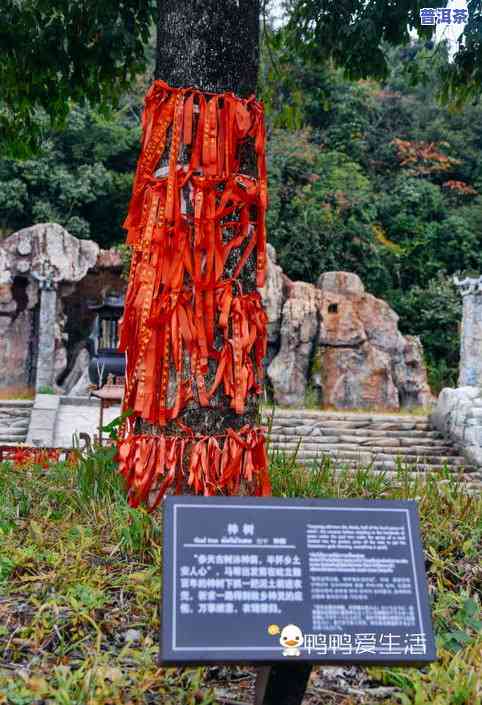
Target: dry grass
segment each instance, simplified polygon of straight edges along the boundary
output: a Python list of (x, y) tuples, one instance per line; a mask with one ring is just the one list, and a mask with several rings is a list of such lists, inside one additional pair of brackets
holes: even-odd
[[(157, 667), (162, 544), (159, 517), (128, 508), (112, 459), (113, 451), (107, 448), (84, 457), (76, 467), (56, 463), (45, 470), (35, 466), (16, 471), (9, 463), (0, 464), (0, 705), (224, 705), (228, 702), (252, 703), (253, 671), (236, 669), (166, 669)], [(482, 514), (481, 497), (465, 495), (455, 479), (441, 483), (436, 476), (414, 479), (408, 468), (401, 468), (398, 478), (389, 478), (361, 467), (358, 473), (339, 473), (340, 468), (329, 461), (308, 471), (297, 466), (293, 459), (276, 453), (270, 466), (275, 496), (398, 498), (418, 498), (439, 661), (422, 669), (385, 668), (355, 669), (329, 677), (317, 668), (303, 705), (376, 705), (482, 705), (481, 621), (480, 617)]]

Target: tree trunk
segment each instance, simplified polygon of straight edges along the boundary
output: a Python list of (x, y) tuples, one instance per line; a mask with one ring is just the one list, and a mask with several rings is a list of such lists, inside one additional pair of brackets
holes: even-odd
[[(241, 97), (247, 97), (255, 93), (257, 82), (259, 62), (259, 42), (260, 0), (170, 0), (158, 0), (159, 16), (156, 67), (156, 77), (174, 87), (194, 87), (204, 91), (218, 93), (230, 91)], [(202, 407), (192, 403), (182, 416), (182, 420), (196, 433), (212, 434), (221, 433), (227, 428), (239, 429), (246, 424), (255, 425), (258, 411), (258, 397), (252, 394), (247, 400), (246, 412), (239, 416), (229, 407), (229, 401), (220, 389), (214, 397), (210, 407)], [(255, 250), (242, 271), (241, 278), (245, 294), (256, 288), (256, 252)], [(226, 276), (234, 271), (240, 256), (239, 250), (235, 249), (227, 264)], [(247, 153), (244, 166), (247, 173), (252, 172), (255, 165)], [(178, 427), (172, 423), (164, 430), (168, 433), (179, 433)], [(208, 384), (213, 381), (215, 369), (211, 364), (211, 373), (207, 380)], [(154, 427), (144, 424), (143, 430), (156, 431)]]
[[(127, 297), (123, 348), (129, 353), (141, 350), (145, 360), (151, 343), (150, 372), (145, 378), (130, 354), (124, 405), (133, 402), (136, 414), (127, 424), (132, 440), (126, 439), (119, 455), (126, 457), (121, 471), (133, 484), (135, 496), (144, 493), (155, 465), (150, 448), (158, 445), (163, 458), (182, 454), (183, 480), (165, 486), (157, 482), (148, 499), (160, 487), (154, 507), (166, 489), (188, 491), (188, 469), (193, 491), (214, 491), (270, 493), (263, 435), (257, 427), (262, 355), (266, 344), (266, 319), (256, 287), (262, 286), (265, 266), (264, 216), (266, 207), (266, 176), (262, 107), (255, 102), (239, 100), (254, 95), (258, 74), (260, 0), (160, 0), (156, 76), (159, 81), (148, 94), (144, 124), (144, 143), (125, 227), (130, 231), (129, 242), (137, 247)], [(157, 425), (155, 406), (159, 387), (169, 413)], [(175, 311), (185, 305), (179, 292), (187, 293), (193, 317), (192, 324)], [(161, 350), (173, 350), (182, 328), (186, 344), (172, 359)], [(192, 391), (191, 400), (179, 403), (182, 376)], [(196, 347), (191, 355), (188, 342), (190, 325), (195, 326)], [(146, 288), (146, 276), (157, 276), (163, 287)], [(193, 265), (180, 263), (188, 256), (185, 247), (194, 253)], [(177, 220), (172, 220), (174, 190), (178, 211)], [(156, 196), (156, 188), (164, 188), (168, 178), (167, 195)], [(151, 200), (140, 201), (144, 189), (151, 190)], [(164, 343), (153, 343), (156, 326)], [(185, 268), (181, 285), (177, 278), (178, 266)], [(174, 113), (166, 96), (177, 97)], [(188, 240), (184, 241), (186, 223), (190, 223)], [(193, 90), (204, 92), (192, 100)], [(212, 477), (207, 466), (217, 468)], [(231, 478), (242, 477), (241, 485)], [(201, 484), (192, 478), (203, 476)]]
[(241, 97), (246, 97), (255, 92), (259, 65), (259, 30), (260, 0), (158, 0), (159, 19), (156, 70), (156, 77), (175, 87), (193, 86), (205, 91), (216, 92), (231, 91)]

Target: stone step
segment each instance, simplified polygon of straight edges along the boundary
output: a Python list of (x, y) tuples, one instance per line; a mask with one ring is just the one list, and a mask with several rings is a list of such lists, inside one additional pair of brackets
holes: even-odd
[(459, 451), (451, 445), (435, 446), (424, 446), (420, 445), (402, 446), (397, 446), (386, 444), (379, 446), (361, 446), (356, 444), (346, 443), (319, 443), (302, 440), (301, 442), (291, 441), (274, 441), (272, 438), (269, 443), (269, 448), (276, 448), (287, 451), (295, 451), (298, 447), (302, 450), (320, 452), (343, 450), (350, 451), (357, 453), (379, 453), (386, 449), (390, 448), (393, 455), (421, 455), (425, 454), (444, 455), (458, 455)]
[(316, 435), (288, 434), (272, 433), (267, 436), (274, 443), (282, 443), (297, 444), (301, 441), (302, 444), (309, 443), (321, 445), (343, 443), (363, 447), (410, 447), (423, 445), (425, 447), (442, 448), (453, 445), (444, 438), (437, 439), (429, 438), (422, 436), (414, 438), (406, 437), (391, 438), (342, 435), (344, 434), (321, 436)]
[[(323, 420), (353, 420), (382, 422), (405, 421), (422, 421), (426, 423), (429, 421), (429, 415), (390, 414), (363, 412), (358, 413), (350, 412), (331, 412), (319, 410), (293, 409), (284, 409), (276, 408), (274, 412), (274, 417), (285, 418), (297, 418)], [(268, 418), (273, 416), (273, 409), (264, 408), (262, 411), (263, 416)]]
[[(476, 469), (471, 466), (436, 464), (429, 463), (421, 464), (402, 463), (401, 465), (395, 460), (376, 461), (372, 463), (357, 463), (350, 459), (332, 458), (337, 464), (338, 471), (341, 472), (346, 469), (363, 469), (367, 468), (371, 471), (383, 471), (387, 470), (396, 472), (401, 468), (407, 470), (411, 473), (420, 473), (444, 471), (449, 470), (452, 474), (472, 476), (476, 477)], [(320, 458), (303, 458), (296, 461), (301, 465), (311, 466), (320, 462)]]
[(451, 443), (445, 439), (434, 439), (422, 437), (414, 438), (372, 438), (356, 437), (344, 435), (339, 435), (339, 443), (345, 443), (366, 448), (372, 447), (373, 448), (387, 447), (394, 448), (416, 448), (421, 447), (426, 448), (430, 448), (435, 450), (449, 447), (453, 447)]
[[(472, 472), (474, 473), (456, 473), (457, 480), (460, 481), (465, 490), (473, 489), (478, 495), (482, 488), (482, 473)], [(379, 474), (389, 479), (391, 478), (396, 479), (400, 476), (396, 470), (377, 469), (371, 468), (371, 470), (375, 475)], [(355, 474), (357, 468), (338, 469), (334, 468), (332, 472), (336, 475), (341, 475), (347, 472), (347, 469), (350, 474)], [(424, 476), (428, 474), (427, 472), (419, 471), (420, 472), (415, 471), (413, 475), (415, 479), (423, 481)], [(450, 480), (443, 477), (437, 481), (441, 484), (448, 484)], [(438, 474), (439, 471), (430, 469), (430, 473)]]
[(20, 418), (24, 418), (28, 419), (31, 415), (31, 409), (21, 409), (11, 408), (9, 409), (0, 409), (0, 419), (4, 418), (7, 419)]
[(468, 462), (461, 456), (439, 456), (435, 455), (413, 456), (396, 456), (386, 453), (381, 453), (374, 456), (374, 462), (382, 462), (386, 461), (393, 462), (399, 459), (406, 464), (435, 465), (444, 464), (452, 466), (465, 466)]
[(16, 437), (14, 438), (22, 437), (26, 436), (26, 429), (9, 428), (5, 429), (0, 428), (0, 440), (6, 436), (11, 437)]
[(3, 417), (5, 416), (0, 415), (0, 427), (7, 425), (24, 426), (28, 426), (29, 422), (30, 414), (29, 415), (13, 416)]
[(0, 400), (0, 411), (11, 409), (30, 409), (33, 407), (34, 401), (32, 400)]
[(269, 423), (273, 426), (290, 427), (296, 426), (326, 428), (338, 428), (369, 429), (383, 431), (398, 430), (402, 429), (409, 430), (431, 430), (430, 423), (425, 421), (399, 421), (378, 423), (368, 420), (365, 421), (357, 419), (351, 420), (338, 420), (330, 419), (317, 420), (311, 419), (301, 419), (294, 416), (290, 418), (279, 418), (275, 417), (272, 421), (269, 419), (262, 419), (265, 424)]
[[(370, 421), (362, 421), (358, 420), (348, 421), (343, 421), (325, 420), (317, 422), (311, 421), (308, 423), (294, 416), (281, 419), (275, 417), (272, 425), (278, 427), (286, 427), (293, 428), (302, 427), (340, 430), (365, 429), (380, 431), (409, 431), (413, 430), (428, 431), (433, 431), (431, 425), (427, 422), (412, 421), (406, 422), (382, 423), (377, 424)], [(269, 419), (263, 419), (263, 424), (269, 426), (271, 422)]]
[[(361, 428), (357, 429), (350, 429), (349, 435), (364, 438), (405, 438), (409, 439), (418, 438), (423, 438), (442, 439), (445, 437), (438, 431), (432, 430), (428, 431), (418, 430), (379, 430), (368, 428)], [(322, 437), (326, 435), (334, 435), (334, 431), (329, 429), (326, 431), (320, 426), (299, 426), (294, 428), (273, 425), (270, 429), (272, 435), (279, 434), (277, 435), (295, 436), (299, 435), (306, 436)], [(347, 433), (343, 429), (340, 433)]]
[[(359, 464), (369, 465), (373, 463), (384, 462), (396, 463), (397, 461), (405, 465), (420, 465), (422, 466), (431, 465), (444, 466), (442, 465), (459, 466), (467, 466), (467, 461), (461, 456), (407, 455), (398, 455), (386, 453), (380, 453), (376, 454), (353, 452), (342, 450), (335, 450), (320, 452), (301, 450), (296, 454), (296, 460), (300, 462), (316, 460), (321, 460), (324, 456), (340, 462), (356, 462)], [(276, 448), (274, 452), (270, 450), (270, 454), (274, 455), (281, 450)], [(286, 455), (294, 455), (294, 451)]]

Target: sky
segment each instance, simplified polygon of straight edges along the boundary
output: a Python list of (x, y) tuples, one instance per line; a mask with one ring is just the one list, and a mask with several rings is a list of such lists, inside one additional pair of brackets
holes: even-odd
[[(450, 55), (452, 56), (457, 50), (458, 45), (457, 40), (463, 29), (464, 25), (458, 24), (452, 24), (448, 25), (438, 25), (436, 29), (436, 41), (439, 41), (443, 39), (448, 39), (450, 46)], [(466, 0), (449, 0), (447, 7), (451, 9), (457, 8), (458, 9), (467, 9), (467, 4)]]

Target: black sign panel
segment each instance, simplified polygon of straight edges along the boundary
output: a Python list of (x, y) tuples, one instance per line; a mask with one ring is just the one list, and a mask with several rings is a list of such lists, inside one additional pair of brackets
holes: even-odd
[(416, 505), (413, 501), (321, 500), (238, 497), (207, 497), (175, 496), (164, 500), (164, 543), (163, 594), (160, 660), (164, 663), (271, 662), (296, 659), (312, 662), (393, 663), (421, 663), (435, 659), (435, 653)]

